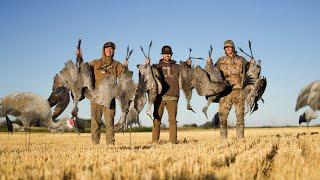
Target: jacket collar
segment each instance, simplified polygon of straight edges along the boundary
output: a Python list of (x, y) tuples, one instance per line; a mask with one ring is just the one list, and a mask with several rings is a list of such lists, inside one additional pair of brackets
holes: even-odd
[(160, 59), (159, 64), (176, 64), (176, 61), (171, 59), (169, 62), (169, 63), (164, 62), (164, 60), (162, 59)]

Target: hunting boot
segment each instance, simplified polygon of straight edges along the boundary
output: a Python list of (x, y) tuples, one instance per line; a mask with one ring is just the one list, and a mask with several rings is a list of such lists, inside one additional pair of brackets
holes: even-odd
[(223, 138), (227, 138), (227, 126), (222, 126), (221, 124), (220, 129), (220, 137)]
[(153, 121), (152, 136), (152, 141), (153, 143), (157, 143), (159, 141), (160, 131), (160, 127), (161, 121), (160, 121), (156, 119), (154, 120)]
[(237, 124), (236, 131), (237, 138), (244, 138), (244, 125), (243, 124), (239, 124), (238, 126)]

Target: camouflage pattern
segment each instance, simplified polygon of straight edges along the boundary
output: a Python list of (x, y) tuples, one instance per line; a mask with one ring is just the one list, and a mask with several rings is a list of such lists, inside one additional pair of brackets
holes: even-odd
[(239, 90), (234, 90), (229, 94), (221, 98), (219, 102), (219, 114), (220, 124), (220, 128), (224, 129), (227, 128), (227, 120), (229, 112), (232, 107), (233, 103), (235, 107), (235, 109), (237, 121), (236, 123), (237, 127), (245, 125), (244, 124), (244, 116), (245, 102), (244, 91), (241, 89), (237, 89)]
[(243, 84), (243, 70), (245, 69), (244, 67), (246, 66), (247, 62), (243, 57), (237, 55), (233, 57), (224, 56), (218, 59), (217, 64), (218, 69), (221, 71), (223, 77), (227, 80), (228, 80), (231, 85), (233, 85), (233, 89), (238, 89), (242, 88)]
[(224, 48), (229, 47), (233, 47), (234, 49), (234, 42), (231, 40), (226, 40), (224, 43)]
[[(237, 137), (243, 138), (244, 134), (244, 119), (245, 101), (245, 97), (243, 89), (243, 85), (245, 73), (247, 62), (243, 57), (239, 56), (235, 53), (234, 57), (224, 56), (218, 59), (217, 64), (218, 68), (222, 74), (223, 78), (227, 80), (233, 86), (231, 93), (221, 98), (219, 102), (219, 109), (220, 129), (220, 133), (221, 137), (227, 137), (227, 120), (229, 112), (233, 105), (235, 105), (235, 109), (237, 121), (236, 123), (237, 131)], [(224, 46), (230, 46), (234, 47), (233, 41), (226, 41)]]

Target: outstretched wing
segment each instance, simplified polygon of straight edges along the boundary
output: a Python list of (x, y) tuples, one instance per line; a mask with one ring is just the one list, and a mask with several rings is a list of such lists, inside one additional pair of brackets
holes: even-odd
[(295, 111), (296, 111), (305, 106), (309, 106), (314, 110), (320, 110), (320, 81), (318, 80), (319, 81), (315, 81), (307, 85), (300, 91), (296, 104)]
[(200, 96), (209, 96), (216, 95), (224, 91), (229, 85), (230, 84), (226, 81), (213, 82), (209, 79), (208, 75), (205, 70), (204, 70), (199, 66), (197, 66), (194, 70), (192, 85), (197, 91)]
[(70, 60), (65, 63), (65, 67), (60, 71), (59, 77), (62, 82), (64, 86), (70, 89), (74, 86), (74, 84), (78, 79), (78, 69), (74, 63)]
[(77, 116), (78, 109), (77, 105), (80, 100), (83, 99), (84, 95), (84, 89), (86, 86), (89, 90), (93, 90), (92, 85), (93, 81), (91, 69), (88, 63), (85, 63), (81, 62), (79, 67), (70, 60), (65, 63), (65, 67), (61, 70), (59, 74), (59, 79), (60, 77), (63, 86), (70, 90), (71, 90), (73, 97), (74, 103), (74, 107), (72, 111), (72, 116)]
[(88, 92), (90, 95), (92, 101), (100, 105), (102, 105), (106, 107), (110, 107), (111, 103), (112, 100), (116, 97), (116, 93), (117, 85), (116, 76), (110, 75), (102, 80), (93, 91)]
[(74, 63), (70, 60), (65, 63), (65, 67), (60, 71), (59, 76), (63, 86), (70, 90), (71, 90), (75, 100), (79, 100), (81, 97), (83, 85), (82, 79), (80, 76), (79, 70)]
[(219, 82), (223, 80), (221, 73), (217, 67), (212, 64), (208, 64), (208, 62), (205, 66), (205, 70), (208, 74), (210, 79), (210, 81), (217, 82)]
[(93, 90), (93, 73), (91, 68), (88, 62), (84, 63), (82, 62), (80, 65), (80, 71), (82, 79), (83, 85), (83, 87), (87, 87), (90, 91)]

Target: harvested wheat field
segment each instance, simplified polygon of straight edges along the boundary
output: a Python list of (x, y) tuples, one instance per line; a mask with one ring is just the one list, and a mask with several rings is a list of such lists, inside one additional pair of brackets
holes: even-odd
[(235, 133), (233, 129), (229, 130), (229, 137), (225, 140), (220, 140), (218, 130), (203, 130), (183, 131), (178, 133), (180, 144), (172, 145), (166, 141), (169, 132), (162, 132), (161, 136), (163, 140), (160, 144), (154, 145), (147, 144), (151, 137), (151, 133), (132, 133), (132, 146), (129, 145), (129, 133), (120, 133), (116, 135), (116, 146), (107, 146), (104, 140), (104, 133), (100, 145), (91, 145), (90, 134), (79, 135), (72, 133), (58, 134), (42, 133), (31, 133), (29, 148), (24, 141), (29, 138), (23, 133), (16, 133), (9, 136), (5, 133), (0, 133), (0, 179), (119, 179), (320, 179), (320, 127), (303, 128), (277, 128), (245, 129), (245, 139), (239, 140), (235, 138)]

